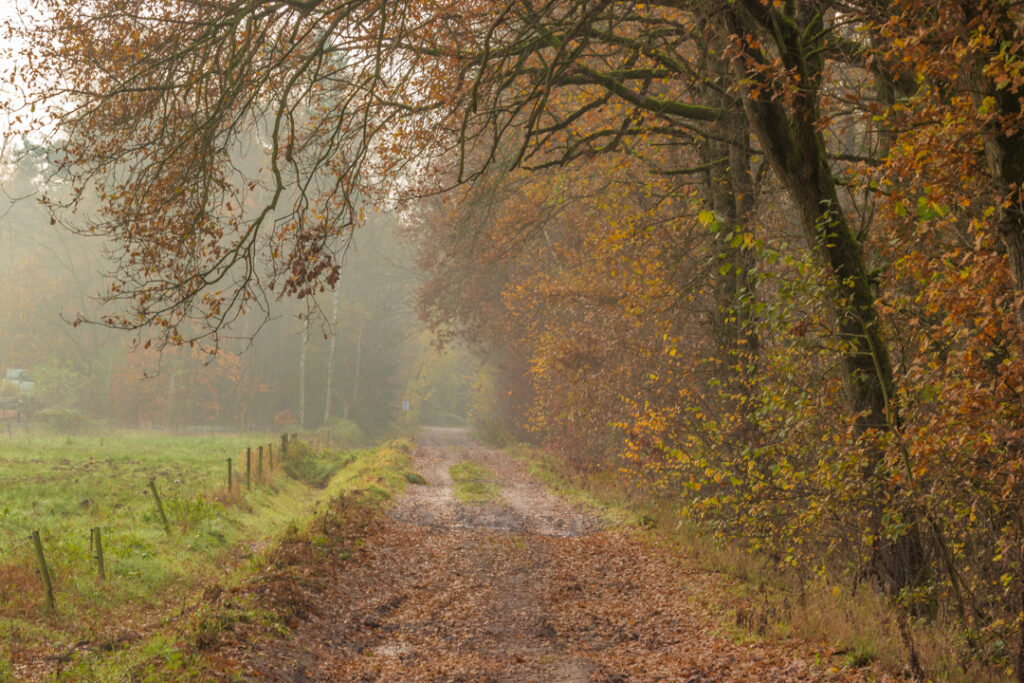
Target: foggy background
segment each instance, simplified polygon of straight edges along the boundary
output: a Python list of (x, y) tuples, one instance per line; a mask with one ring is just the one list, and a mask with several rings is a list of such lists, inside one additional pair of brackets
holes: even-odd
[[(412, 295), (421, 277), (416, 269), (414, 247), (402, 238), (399, 216), (387, 213), (369, 215), (345, 253), (339, 287), (319, 295), (314, 302), (272, 298), (269, 320), (260, 309), (251, 311), (237, 321), (216, 357), (191, 348), (144, 349), (145, 338), (93, 324), (71, 325), (76, 316), (97, 319), (104, 271), (109, 268), (101, 239), (75, 234), (54, 225), (37, 199), (42, 192), (60, 192), (60, 179), (48, 179), (47, 148), (28, 146), (17, 163), (6, 167), (0, 201), (0, 372), (0, 391), (8, 429), (25, 429), (27, 420), (65, 431), (82, 431), (99, 421), (118, 426), (193, 431), (248, 429), (345, 429), (338, 421), (354, 422), (370, 437), (417, 424), (462, 425), (478, 373), (477, 363), (463, 349), (436, 350), (413, 308)], [(319, 309), (320, 316), (306, 317), (309, 308)]]

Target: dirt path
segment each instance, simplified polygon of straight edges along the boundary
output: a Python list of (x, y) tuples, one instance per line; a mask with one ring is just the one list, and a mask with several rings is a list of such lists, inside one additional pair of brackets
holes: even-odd
[[(414, 456), (416, 468), (427, 480), (427, 486), (414, 486), (386, 519), (367, 523), (351, 559), (328, 564), (309, 578), (317, 594), (292, 626), (293, 637), (248, 646), (246, 677), (259, 680), (324, 681), (500, 681), (504, 682), (743, 681), (784, 681), (821, 680), (822, 674), (801, 655), (798, 643), (786, 648), (728, 638), (705, 612), (700, 600), (717, 577), (689, 569), (673, 555), (655, 550), (625, 534), (604, 529), (596, 518), (547, 492), (529, 477), (521, 464), (474, 443), (458, 430), (433, 430), (423, 433)], [(494, 472), (504, 498), (501, 503), (461, 504), (454, 499), (448, 468), (465, 459), (486, 465)], [(238, 662), (241, 654), (222, 647), (217, 659)], [(855, 680), (852, 676), (832, 674), (831, 679)]]
[[(470, 440), (464, 430), (434, 428), (420, 432), (414, 457), (416, 470), (425, 477), (429, 485), (413, 487), (390, 514), (392, 518), (415, 525), (453, 529), (482, 529), (548, 536), (579, 537), (598, 530), (601, 526), (597, 519), (547, 491), (527, 474), (523, 465), (499, 451), (488, 449)], [(465, 460), (483, 465), (492, 471), (501, 490), (501, 502), (465, 505), (456, 501), (449, 468)]]

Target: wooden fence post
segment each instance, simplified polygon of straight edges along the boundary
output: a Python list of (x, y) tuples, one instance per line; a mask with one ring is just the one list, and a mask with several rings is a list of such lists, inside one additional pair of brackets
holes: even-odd
[(246, 486), (247, 490), (251, 490), (251, 448), (247, 446), (246, 451)]
[(232, 460), (229, 456), (227, 459), (227, 484), (229, 493), (231, 492), (233, 487), (232, 474)]
[(51, 577), (46, 563), (40, 536), (39, 531), (35, 529), (30, 536), (33, 543), (38, 566), (45, 593), (46, 604), (48, 609), (52, 611), (55, 610), (55, 603), (52, 586)]
[(155, 484), (155, 477), (149, 480), (149, 487), (153, 494), (157, 509), (166, 533), (171, 534), (171, 529)]
[(268, 455), (269, 467), (272, 472), (274, 467), (273, 452), (273, 444), (268, 444)]
[(288, 433), (282, 433), (281, 438), (281, 447), (282, 457), (287, 457), (288, 445)]
[(261, 444), (258, 448), (258, 459), (257, 474), (257, 478), (261, 483), (263, 480), (263, 460), (264, 448)]
[(91, 545), (94, 551), (94, 557), (96, 561), (98, 574), (100, 580), (105, 582), (105, 569), (100, 527), (96, 527), (91, 530)]

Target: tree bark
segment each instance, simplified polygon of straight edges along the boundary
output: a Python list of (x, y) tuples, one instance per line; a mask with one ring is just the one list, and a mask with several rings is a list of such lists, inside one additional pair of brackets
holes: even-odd
[[(716, 306), (713, 324), (715, 336), (724, 361), (734, 366), (740, 355), (756, 357), (760, 342), (752, 325), (749, 302), (743, 300), (754, 293), (755, 284), (751, 274), (756, 256), (742, 244), (737, 245), (732, 242), (735, 233), (744, 231), (754, 211), (754, 185), (751, 172), (750, 149), (750, 128), (741, 103), (723, 91), (711, 88), (707, 98), (714, 108), (733, 112), (709, 126), (710, 135), (701, 144), (702, 163), (709, 168), (706, 178), (708, 204), (722, 226), (718, 236), (722, 267), (713, 272)], [(713, 69), (725, 70), (729, 66), (712, 57)]]
[(337, 340), (337, 327), (340, 292), (336, 285), (333, 296), (333, 309), (331, 327), (331, 336), (329, 348), (326, 382), (325, 397), (324, 420), (325, 426), (329, 423), (331, 415), (331, 405), (333, 385), (334, 368)]
[(178, 431), (178, 424), (176, 416), (176, 372), (172, 370), (170, 378), (166, 401), (167, 401), (167, 419), (169, 428), (176, 432)]
[[(1013, 87), (998, 87), (984, 72), (987, 59), (985, 55), (979, 55), (967, 62), (968, 78), (976, 105), (991, 108), (990, 119), (983, 129), (985, 156), (996, 207), (995, 227), (1004, 247), (1017, 292), (1014, 312), (1018, 326), (1024, 331), (1024, 138), (1018, 125), (1024, 115), (1018, 90)], [(977, 21), (982, 11), (988, 23), (978, 29), (990, 34), (994, 45), (1013, 51), (1019, 49), (1021, 34), (1005, 2), (962, 2), (964, 29)], [(1006, 56), (1013, 61), (1019, 61), (1021, 57), (1019, 53)]]
[(358, 404), (360, 388), (360, 378), (362, 359), (363, 336), (365, 325), (365, 320), (361, 320), (357, 340), (354, 376), (350, 402), (346, 409), (346, 419), (349, 413), (349, 408), (353, 408)]

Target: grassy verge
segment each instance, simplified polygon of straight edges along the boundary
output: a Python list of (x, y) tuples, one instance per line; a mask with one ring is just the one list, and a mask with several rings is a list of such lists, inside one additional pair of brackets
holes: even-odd
[[(202, 587), (234, 582), (257, 565), (275, 537), (311, 515), (317, 503), (345, 488), (366, 488), (369, 500), (382, 500), (406, 483), (400, 464), (408, 459), (400, 444), (391, 449), (340, 453), (310, 448), (300, 442), (283, 465), (279, 448), (272, 469), (267, 448), (260, 480), (256, 446), (270, 443), (268, 435), (181, 437), (130, 432), (114, 437), (22, 437), (0, 441), (0, 626), (0, 682), (39, 676), (39, 661), (77, 659), (85, 653), (115, 650), (139, 640), (154, 648), (147, 635)], [(28, 534), (39, 529), (55, 589), (56, 611), (46, 610)], [(99, 581), (89, 535), (92, 527), (101, 527), (107, 581)], [(147, 483), (155, 479), (172, 531), (165, 533)], [(245, 488), (245, 447), (253, 447), (252, 488)], [(228, 491), (226, 458), (233, 457), (235, 485)]]
[(614, 471), (579, 473), (549, 453), (521, 446), (508, 448), (509, 453), (525, 460), (531, 474), (557, 492), (602, 511), (612, 524), (642, 530), (651, 543), (662, 545), (681, 553), (701, 568), (731, 577), (726, 598), (730, 612), (727, 626), (736, 640), (754, 637), (791, 638), (830, 643), (832, 652), (849, 669), (868, 667), (904, 675), (913, 650), (929, 680), (982, 682), (1007, 680), (1008, 673), (987, 664), (982, 658), (963, 657), (965, 636), (957, 626), (901, 617), (881, 594), (863, 582), (827, 575), (799, 576), (730, 543), (720, 541), (712, 533), (688, 519), (680, 502), (667, 497), (658, 499), (628, 484)]
[(296, 614), (310, 607), (295, 597), (296, 587), (308, 585), (322, 563), (347, 560), (351, 549), (362, 543), (357, 533), (410, 482), (410, 443), (398, 440), (373, 449), (345, 453), (301, 443), (295, 452), (320, 463), (333, 462), (339, 465), (324, 486), (308, 493), (304, 514), (289, 521), (256, 558), (221, 581), (206, 586), (203, 591), (194, 591), (179, 609), (161, 627), (130, 647), (108, 653), (78, 655), (63, 674), (70, 680), (107, 681), (210, 681), (212, 668), (223, 674), (224, 660), (212, 664), (207, 655), (225, 638), (256, 639), (262, 635), (287, 636)]
[(449, 473), (454, 483), (454, 497), (462, 503), (475, 503), (496, 502), (501, 500), (500, 487), (496, 484), (494, 474), (485, 466), (468, 461), (464, 461), (449, 467)]

